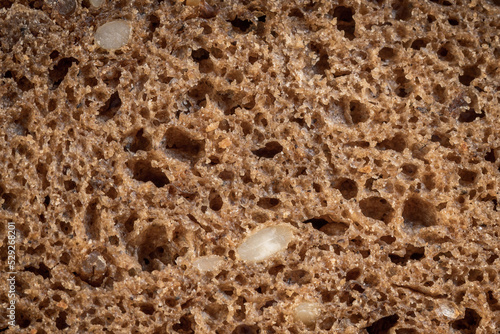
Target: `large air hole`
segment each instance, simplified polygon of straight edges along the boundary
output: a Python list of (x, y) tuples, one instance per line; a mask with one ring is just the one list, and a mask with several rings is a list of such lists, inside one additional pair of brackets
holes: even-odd
[(417, 175), (418, 171), (418, 166), (414, 164), (406, 163), (401, 166), (402, 172), (410, 178), (414, 178)]
[(67, 313), (63, 311), (59, 313), (59, 315), (56, 320), (56, 326), (59, 330), (63, 330), (69, 327), (66, 320), (67, 316)]
[(399, 133), (392, 137), (394, 138), (386, 139), (382, 141), (376, 145), (376, 148), (382, 150), (393, 150), (401, 153), (406, 147), (406, 142), (405, 137), (403, 134)]
[(393, 49), (388, 47), (383, 47), (385, 48), (380, 49), (378, 54), (379, 58), (383, 61), (387, 61), (393, 59), (395, 55), (395, 53)]
[(39, 263), (38, 267), (33, 266), (29, 266), (24, 269), (25, 271), (29, 271), (37, 275), (41, 276), (45, 279), (50, 279), (51, 277), (50, 269), (43, 263)]
[(406, 250), (406, 254), (404, 256), (400, 256), (396, 254), (389, 254), (389, 258), (390, 258), (392, 262), (398, 265), (405, 266), (409, 260), (414, 260), (418, 261), (425, 257), (425, 248), (423, 247), (416, 247), (412, 245), (408, 245)]
[(437, 224), (436, 210), (432, 204), (416, 196), (408, 198), (405, 202), (402, 215), (403, 215), (404, 223), (405, 227), (411, 229), (417, 229), (425, 227), (429, 227)]
[(463, 74), (459, 76), (459, 82), (466, 86), (470, 86), (471, 82), (475, 79), (481, 76), (481, 70), (476, 66), (471, 66), (464, 68), (463, 73)]
[(411, 18), (413, 6), (411, 2), (412, 1), (405, 0), (403, 1), (398, 1), (393, 4), (392, 7), (395, 13), (395, 19), (397, 20), (401, 20), (405, 21)]
[(188, 92), (188, 96), (195, 100), (197, 104), (201, 104), (202, 102), (206, 100), (206, 95), (212, 96), (214, 92), (214, 90), (213, 86), (211, 82), (207, 80), (201, 80), (198, 84), (191, 88)]
[(191, 57), (192, 57), (194, 61), (199, 63), (203, 60), (209, 59), (210, 53), (206, 50), (202, 48), (194, 50), (191, 53)]
[(243, 324), (238, 326), (233, 330), (232, 334), (256, 334), (261, 333), (260, 328), (256, 325), (247, 325)]
[(484, 278), (483, 271), (477, 269), (473, 269), (469, 271), (468, 275), (468, 279), (469, 281), (473, 281), (482, 282)]
[(62, 232), (67, 235), (70, 235), (73, 231), (73, 229), (70, 222), (59, 221), (59, 227)]
[(257, 203), (258, 206), (264, 209), (271, 209), (275, 207), (279, 204), (280, 204), (280, 200), (278, 198), (264, 197), (262, 199), (261, 197)]
[(244, 33), (248, 32), (251, 26), (252, 26), (252, 22), (249, 20), (243, 20), (237, 17), (235, 19), (230, 21), (231, 25), (238, 31)]
[(420, 50), (421, 48), (425, 48), (427, 44), (423, 39), (417, 39), (413, 41), (411, 45), (411, 48), (415, 50)]
[(369, 118), (369, 112), (365, 106), (359, 102), (357, 101), (351, 101), (349, 104), (349, 109), (348, 116), (354, 125), (355, 124), (362, 123), (367, 121)]
[(396, 314), (393, 315), (384, 317), (374, 322), (373, 324), (366, 328), (367, 332), (370, 334), (388, 334), (391, 328), (395, 326), (399, 319), (399, 316)]
[(346, 273), (346, 279), (347, 281), (356, 280), (360, 277), (361, 273), (361, 270), (359, 268), (355, 268), (350, 270)]
[(135, 226), (135, 222), (137, 221), (139, 217), (136, 213), (133, 213), (127, 218), (128, 219), (124, 221), (123, 226), (124, 227), (126, 232), (130, 233), (133, 231), (134, 231)]
[(302, 222), (305, 224), (311, 224), (313, 228), (322, 232), (330, 236), (343, 236), (350, 226), (346, 223), (340, 222), (336, 222), (326, 216), (323, 217), (313, 218)]
[(409, 89), (408, 85), (409, 81), (406, 77), (405, 72), (401, 69), (396, 69), (395, 68), (394, 73), (396, 80), (396, 82), (398, 85), (395, 91), (397, 96), (404, 98), (408, 95), (408, 91)]
[(359, 202), (359, 206), (363, 214), (367, 217), (378, 220), (382, 221), (386, 224), (390, 222), (393, 216), (394, 210), (387, 200), (381, 197), (370, 197), (364, 199)]
[(358, 188), (357, 184), (355, 181), (348, 178), (341, 178), (335, 182), (335, 188), (340, 191), (340, 192), (345, 199), (349, 200), (356, 197), (357, 196)]
[(449, 62), (453, 61), (455, 57), (454, 56), (452, 51), (453, 46), (449, 43), (444, 44), (446, 45), (441, 46), (437, 52), (437, 53), (440, 58)]
[(465, 314), (463, 318), (452, 322), (451, 324), (454, 329), (458, 330), (462, 333), (470, 334), (474, 334), (479, 326), (482, 318), (475, 310), (468, 308), (465, 309)]
[(86, 233), (89, 238), (95, 240), (99, 240), (100, 236), (100, 218), (101, 220), (100, 212), (98, 209), (98, 200), (92, 200), (88, 205), (85, 211), (84, 219), (83, 223), (84, 223)]
[(210, 208), (214, 211), (220, 211), (224, 203), (221, 196), (217, 193), (216, 192), (212, 192), (209, 197), (209, 204)]
[(174, 244), (170, 245), (171, 244), (167, 238), (167, 232), (165, 226), (152, 225), (141, 235), (141, 239), (137, 254), (139, 262), (145, 271), (162, 270), (164, 266), (171, 265), (175, 265), (175, 259), (179, 256), (173, 252), (173, 248)]
[(478, 173), (474, 171), (466, 169), (459, 169), (458, 173), (460, 178), (460, 181), (459, 181), (461, 185), (468, 186), (474, 185), (474, 184), (476, 181)]
[(472, 122), (478, 118), (482, 118), (486, 116), (485, 115), (484, 111), (482, 111), (479, 113), (476, 112), (475, 109), (468, 107), (470, 108), (466, 110), (462, 112), (461, 112), (458, 118), (459, 121), (464, 123), (468, 123)]
[[(499, 302), (497, 298), (496, 299), (494, 293), (491, 289), (487, 294), (487, 301), (490, 308), (493, 312), (498, 311), (500, 310), (500, 306)], [(497, 294), (500, 293), (500, 291), (497, 291)]]
[(294, 270), (286, 272), (283, 277), (284, 281), (288, 284), (296, 284), (301, 285), (305, 284), (310, 283), (312, 278), (312, 274), (305, 270), (299, 269), (298, 270)]
[(149, 23), (148, 27), (150, 31), (149, 38), (151, 40), (154, 33), (161, 23), (160, 18), (159, 19), (157, 15), (152, 14), (148, 16), (148, 19)]
[(59, 61), (53, 68), (54, 69), (50, 70), (48, 76), (50, 81), (53, 86), (53, 89), (56, 89), (61, 83), (67, 74), (69, 70), (73, 63), (77, 63), (78, 65), (78, 60), (74, 58), (70, 57), (68, 58), (64, 58), (60, 60)]
[(350, 40), (353, 40), (355, 37), (354, 32), (355, 34), (355, 21), (353, 17), (354, 13), (353, 9), (348, 7), (343, 6), (339, 6), (334, 9), (333, 13), (333, 17), (337, 18), (337, 28), (342, 31), (344, 31), (344, 36)]
[(431, 140), (433, 142), (437, 142), (444, 147), (448, 148), (452, 148), (452, 145), (450, 141), (449, 135), (437, 132), (433, 134), (432, 133)]
[(283, 146), (279, 143), (276, 141), (272, 141), (267, 143), (266, 143), (264, 147), (252, 151), (253, 154), (259, 157), (264, 158), (272, 158), (278, 154), (283, 151)]
[(17, 205), (16, 204), (16, 196), (10, 193), (8, 193), (4, 192), (2, 188), (0, 186), (0, 197), (3, 201), (2, 205), (2, 209), (10, 211), (15, 211)]
[(134, 138), (128, 138), (128, 144), (124, 147), (134, 153), (141, 150), (143, 151), (147, 151), (151, 149), (151, 142), (144, 134), (144, 129), (139, 129), (136, 133), (133, 137)]
[(322, 45), (315, 43), (311, 43), (310, 47), (312, 51), (313, 51), (317, 54), (318, 58), (316, 62), (313, 66), (313, 70), (315, 74), (318, 74), (323, 76), (326, 75), (326, 71), (330, 69), (329, 61), (329, 57), (325, 49)]
[(9, 9), (15, 2), (12, 0), (1, 0), (0, 3), (0, 9)]
[(488, 152), (486, 152), (484, 159), (489, 162), (494, 163), (495, 163), (496, 160), (495, 149), (491, 148)]
[(34, 88), (34, 87), (33, 83), (24, 76), (17, 80), (17, 84), (20, 89), (24, 92), (28, 91)]
[(204, 141), (191, 138), (189, 134), (183, 130), (174, 127), (167, 130), (165, 134), (165, 139), (166, 147), (167, 151), (171, 154), (176, 158), (181, 160), (188, 159), (194, 160), (198, 158), (201, 153), (204, 149)]
[(169, 183), (167, 176), (162, 172), (161, 168), (152, 167), (151, 162), (147, 160), (139, 160), (127, 163), (128, 168), (132, 171), (134, 179), (141, 182), (152, 182), (157, 188), (163, 187)]
[(193, 316), (191, 315), (183, 315), (179, 320), (179, 322), (175, 324), (172, 328), (175, 332), (175, 333), (184, 334), (190, 334), (195, 333), (195, 329), (196, 323)]
[(122, 104), (122, 102), (119, 95), (117, 91), (115, 91), (109, 98), (106, 102), (99, 110), (99, 115), (98, 117), (103, 121), (107, 121), (114, 117), (116, 113), (120, 108)]

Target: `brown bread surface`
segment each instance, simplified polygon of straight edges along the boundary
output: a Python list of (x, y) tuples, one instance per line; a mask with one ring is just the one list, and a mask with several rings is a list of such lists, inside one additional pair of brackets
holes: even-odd
[[(212, 0), (195, 7), (176, 0), (108, 0), (97, 10), (86, 0), (0, 1), (0, 255), (7, 258), (7, 221), (16, 223), (16, 327), (9, 327), (5, 316), (8, 303), (7, 261), (0, 266), (0, 329), (10, 333), (358, 333), (375, 334), (459, 333), (498, 334), (500, 329), (500, 101), (500, 4), (498, 0), (372, 0), (266, 0)], [(287, 247), (262, 261), (244, 262), (236, 251), (251, 231), (280, 224), (292, 227), (293, 237)], [(101, 49), (93, 38), (98, 26), (119, 18), (132, 26), (129, 43), (114, 52)], [(199, 270), (195, 264), (201, 256), (222, 261), (211, 270)], [(319, 311), (303, 322), (294, 313), (301, 302), (301, 309)]]

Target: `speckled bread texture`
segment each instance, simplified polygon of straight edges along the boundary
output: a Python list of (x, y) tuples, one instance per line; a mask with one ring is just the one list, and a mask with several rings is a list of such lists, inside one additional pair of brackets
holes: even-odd
[[(394, 333), (498, 333), (500, 320), (500, 215), (499, 211), (500, 121), (500, 3), (496, 0), (335, 1), (209, 0), (209, 5), (189, 6), (180, 1), (108, 0), (98, 9), (81, 0), (17, 1), (1, 0), (0, 5), (0, 222), (0, 255), (7, 257), (7, 221), (15, 222), (17, 231), (17, 324), (6, 333)], [(293, 238), (286, 248), (261, 261), (243, 261), (236, 251), (251, 231), (280, 224), (292, 227)], [(107, 51), (97, 46), (93, 36), (100, 25), (119, 18), (132, 25), (130, 41), (118, 50)], [(7, 264), (2, 260), (0, 286), (0, 329), (7, 328)], [(209, 270), (194, 262), (204, 255), (221, 262)]]

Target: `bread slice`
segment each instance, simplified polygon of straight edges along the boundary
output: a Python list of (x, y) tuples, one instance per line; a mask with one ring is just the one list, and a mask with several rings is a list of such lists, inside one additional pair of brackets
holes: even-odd
[[(1, 0), (0, 5), (0, 255), (8, 258), (10, 226), (15, 226), (15, 326), (1, 316), (0, 329), (12, 333), (395, 333), (499, 333), (500, 324), (500, 205), (500, 100), (500, 3), (496, 0), (334, 0), (190, 0), (186, 3), (174, 0)], [(6, 261), (1, 263), (0, 301), (4, 314), (12, 300), (7, 279), (12, 271)]]

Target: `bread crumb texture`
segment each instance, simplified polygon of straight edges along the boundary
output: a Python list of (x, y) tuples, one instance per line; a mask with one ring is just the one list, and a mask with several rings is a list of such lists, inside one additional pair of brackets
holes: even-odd
[[(8, 328), (7, 317), (0, 317), (0, 329), (10, 333), (354, 333), (375, 334), (459, 333), (498, 334), (500, 327), (500, 125), (500, 2), (496, 0), (207, 0), (203, 1), (153, 0), (0, 0), (0, 255), (7, 259), (7, 222), (14, 222), (18, 237), (16, 243), (16, 326)], [(7, 260), (0, 263), (0, 303), (3, 315), (8, 305)], [(105, 34), (108, 47), (101, 47), (95, 37), (110, 22), (124, 22)]]

